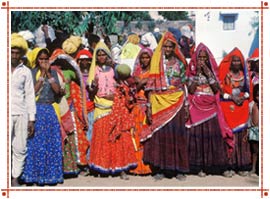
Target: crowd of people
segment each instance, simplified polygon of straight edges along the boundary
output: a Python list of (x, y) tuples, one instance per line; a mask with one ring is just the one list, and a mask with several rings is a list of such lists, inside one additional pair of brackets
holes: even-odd
[(255, 175), (259, 175), (259, 55), (257, 48), (251, 57), (245, 59), (240, 49), (236, 47), (218, 64), (210, 49), (203, 42), (196, 46), (188, 25), (184, 27), (182, 32), (173, 28), (162, 33), (157, 30), (140, 35), (131, 32), (124, 41), (112, 44), (109, 36), (90, 33), (86, 35), (87, 43), (79, 36), (62, 34), (59, 30), (53, 39), (50, 35), (48, 25), (42, 25), (41, 29), (45, 45), (36, 45), (33, 39), (29, 40), (23, 34), (11, 33), (11, 65), (12, 77), (11, 81), (12, 169), (11, 186), (18, 186), (22, 184), (43, 186), (63, 183), (65, 178), (84, 176), (118, 176), (124, 180), (128, 180), (130, 175), (151, 175), (156, 180), (174, 177), (181, 181), (186, 179), (190, 173), (205, 178), (208, 174), (221, 175), (225, 177)]

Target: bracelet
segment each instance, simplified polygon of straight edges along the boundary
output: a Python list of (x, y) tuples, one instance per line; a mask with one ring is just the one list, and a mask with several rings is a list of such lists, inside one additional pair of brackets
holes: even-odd
[(38, 81), (44, 82), (45, 78), (44, 80), (44, 77), (39, 77)]
[(226, 99), (230, 99), (231, 97), (229, 94), (225, 93), (224, 92), (223, 98)]
[(247, 99), (249, 98), (249, 93), (245, 92), (244, 96), (246, 100)]
[(151, 107), (151, 104), (150, 103), (146, 103), (147, 108), (148, 107)]
[(216, 82), (214, 78), (210, 77), (209, 79), (208, 77), (209, 84), (214, 84)]
[(52, 78), (48, 79), (48, 81), (50, 84), (55, 82), (55, 80), (52, 76)]

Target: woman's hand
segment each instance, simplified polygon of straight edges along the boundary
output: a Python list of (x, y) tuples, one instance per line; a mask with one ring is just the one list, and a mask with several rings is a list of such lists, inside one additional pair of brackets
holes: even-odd
[(184, 107), (185, 115), (185, 121), (189, 121), (188, 120), (190, 116), (189, 109), (189, 105), (185, 105)]
[(146, 114), (147, 124), (150, 124), (148, 125), (152, 124), (152, 108), (150, 104), (148, 107), (147, 105)]

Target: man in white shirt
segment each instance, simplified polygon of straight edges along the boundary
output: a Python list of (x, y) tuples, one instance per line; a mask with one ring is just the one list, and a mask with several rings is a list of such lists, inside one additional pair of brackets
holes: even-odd
[(21, 36), (16, 33), (11, 34), (11, 69), (12, 73), (11, 84), (11, 128), (12, 132), (11, 136), (12, 158), (12, 175), (11, 186), (18, 186), (20, 185), (18, 181), (19, 178), (22, 173), (26, 156), (27, 150), (27, 138), (33, 136), (34, 132), (34, 125), (36, 110), (35, 98), (35, 94), (33, 80), (31, 70), (25, 66), (22, 62), (22, 58), (27, 51), (28, 47), (27, 42)]

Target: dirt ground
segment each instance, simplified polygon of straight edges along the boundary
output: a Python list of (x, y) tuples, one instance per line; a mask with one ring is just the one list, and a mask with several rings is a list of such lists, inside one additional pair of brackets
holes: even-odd
[(187, 175), (186, 181), (180, 181), (175, 178), (165, 178), (159, 181), (155, 181), (152, 176), (139, 176), (129, 175), (129, 180), (123, 180), (118, 177), (114, 177), (110, 176), (108, 177), (104, 177), (84, 176), (80, 175), (76, 178), (65, 179), (63, 184), (58, 184), (57, 187), (84, 187), (91, 188), (91, 187), (95, 188), (99, 187), (106, 188), (117, 188), (121, 187), (126, 188), (154, 188), (159, 187), (170, 188), (193, 187), (238, 187), (249, 187), (259, 188), (259, 181), (260, 177), (256, 175), (251, 175), (244, 177), (240, 176), (236, 174), (231, 178), (226, 178), (222, 176), (218, 175), (208, 175), (205, 177), (200, 177), (196, 175)]

